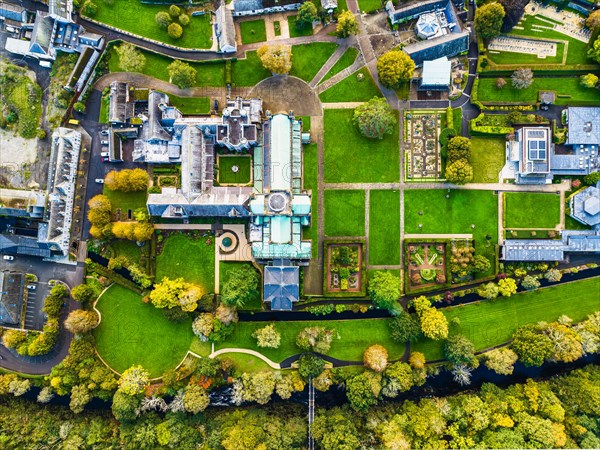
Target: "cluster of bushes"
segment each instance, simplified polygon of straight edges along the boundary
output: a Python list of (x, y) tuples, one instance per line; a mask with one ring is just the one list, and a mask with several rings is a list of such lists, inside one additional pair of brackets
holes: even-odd
[(447, 163), (445, 171), (445, 177), (450, 183), (463, 184), (470, 182), (473, 178), (473, 169), (470, 163), (471, 155), (471, 142), (468, 138), (457, 136), (452, 138), (448, 141), (446, 153), (447, 153)]
[(328, 304), (326, 305), (321, 305), (309, 306), (307, 309), (308, 312), (315, 315), (327, 315), (333, 313), (333, 312), (340, 313), (347, 311), (351, 311), (354, 313), (365, 313), (369, 310), (369, 306), (364, 304)]
[(6, 347), (15, 349), (20, 355), (29, 356), (37, 356), (46, 354), (52, 350), (58, 338), (60, 325), (59, 320), (62, 307), (68, 292), (67, 288), (62, 284), (56, 284), (51, 290), (44, 302), (43, 312), (47, 315), (47, 320), (41, 332), (10, 329), (5, 330), (2, 336), (2, 342)]
[(149, 241), (154, 233), (154, 229), (151, 223), (149, 223), (150, 217), (147, 211), (143, 208), (138, 209), (133, 213), (135, 222), (111, 222), (112, 218), (112, 204), (110, 200), (107, 196), (100, 194), (95, 196), (88, 201), (88, 211), (87, 218), (91, 224), (90, 233), (94, 238), (101, 239), (115, 238), (133, 240), (139, 242)]
[(155, 23), (162, 29), (166, 29), (170, 37), (174, 39), (178, 39), (182, 37), (183, 33), (183, 26), (189, 25), (190, 21), (189, 15), (185, 14), (179, 6), (172, 4), (167, 11), (160, 11), (155, 16)]

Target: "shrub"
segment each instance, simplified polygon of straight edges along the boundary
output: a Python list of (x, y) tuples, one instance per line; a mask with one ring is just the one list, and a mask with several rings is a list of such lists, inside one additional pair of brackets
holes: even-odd
[(386, 369), (388, 362), (388, 352), (382, 345), (376, 344), (367, 348), (364, 353), (363, 360), (365, 365), (372, 370), (376, 372), (382, 372)]
[(175, 39), (179, 39), (182, 35), (183, 34), (183, 30), (181, 26), (177, 23), (171, 23), (168, 27), (168, 32), (169, 36)]
[(155, 21), (158, 26), (163, 29), (167, 29), (170, 23), (171, 23), (171, 18), (170, 16), (167, 12), (161, 11), (155, 15)]

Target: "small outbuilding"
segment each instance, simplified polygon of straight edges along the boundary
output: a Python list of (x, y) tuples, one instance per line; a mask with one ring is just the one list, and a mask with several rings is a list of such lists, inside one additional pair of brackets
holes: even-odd
[(423, 62), (422, 77), (419, 90), (426, 91), (445, 91), (449, 89), (451, 78), (451, 63), (446, 56), (437, 59), (425, 61)]

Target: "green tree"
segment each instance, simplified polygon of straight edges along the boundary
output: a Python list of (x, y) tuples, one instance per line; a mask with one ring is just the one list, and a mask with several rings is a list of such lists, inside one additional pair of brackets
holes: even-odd
[(388, 309), (394, 309), (395, 306), (401, 295), (401, 291), (400, 278), (387, 271), (376, 271), (368, 284), (368, 291), (373, 301), (378, 307)]
[[(378, 403), (379, 392), (381, 391), (381, 381), (377, 386), (377, 379), (369, 375), (367, 371), (350, 379), (346, 383), (346, 395), (351, 406), (356, 411), (365, 411)], [(379, 380), (381, 380), (381, 375), (378, 374)]]
[(507, 347), (503, 347), (484, 353), (485, 365), (490, 369), (501, 375), (510, 375), (513, 373), (514, 365), (518, 358), (517, 354), (514, 351)]
[(475, 358), (475, 346), (466, 336), (458, 334), (449, 337), (445, 343), (444, 348), (444, 355), (453, 365), (464, 364), (470, 364)]
[(595, 75), (591, 73), (587, 74), (580, 77), (582, 86), (588, 88), (593, 88), (597, 85), (599, 80), (598, 76)]
[(155, 16), (155, 21), (158, 26), (163, 29), (167, 29), (170, 23), (171, 23), (171, 18), (170, 16), (167, 12), (163, 11), (159, 11)]
[(533, 73), (531, 69), (527, 68), (522, 68), (516, 70), (511, 76), (512, 86), (516, 89), (520, 90), (525, 89), (531, 86), (533, 82)]
[(301, 356), (298, 363), (298, 371), (301, 376), (305, 379), (316, 377), (324, 371), (325, 361), (317, 356), (312, 354), (306, 354)]
[(421, 333), (420, 327), (418, 321), (411, 315), (403, 311), (401, 314), (394, 318), (389, 322), (390, 336), (392, 340), (398, 343), (413, 342), (417, 340), (420, 337)]
[(243, 397), (244, 401), (254, 401), (262, 405), (267, 404), (271, 398), (275, 388), (275, 377), (272, 371), (263, 371), (251, 374), (245, 373), (242, 376), (242, 380), (244, 388), (243, 393)]
[(125, 42), (114, 48), (119, 57), (119, 68), (125, 72), (142, 72), (146, 62), (146, 58), (142, 52), (137, 47), (129, 43)]
[(259, 57), (264, 68), (276, 75), (284, 75), (289, 73), (292, 67), (292, 54), (290, 46), (278, 45), (262, 45), (257, 51), (257, 56)]
[(600, 179), (600, 172), (593, 172), (584, 177), (584, 182), (588, 185), (596, 185)]
[(136, 411), (140, 404), (141, 400), (140, 396), (135, 396), (129, 395), (119, 389), (114, 395), (111, 408), (115, 418), (120, 421), (134, 421), (137, 416)]
[(305, 351), (311, 351), (319, 353), (326, 354), (329, 350), (335, 334), (335, 330), (316, 326), (314, 327), (309, 327), (305, 328), (297, 335), (296, 344), (299, 348)]
[(474, 259), (473, 266), (474, 273), (475, 272), (480, 273), (484, 273), (490, 270), (491, 266), (491, 264), (488, 258), (482, 255), (476, 255)]
[(180, 8), (176, 5), (172, 4), (169, 8), (169, 14), (172, 18), (176, 18), (180, 16), (181, 12), (181, 8)]
[(189, 25), (190, 21), (190, 17), (186, 14), (181, 14), (178, 19), (179, 23), (183, 26), (185, 26)]
[(474, 20), (475, 27), (480, 36), (485, 39), (491, 39), (500, 35), (505, 13), (504, 7), (499, 3), (494, 2), (492, 3), (488, 3), (478, 8), (475, 15), (475, 22)]
[(353, 117), (353, 121), (363, 136), (372, 139), (382, 139), (387, 134), (392, 134), (396, 121), (395, 116), (391, 108), (383, 98), (375, 97), (367, 102), (355, 108)]
[(317, 413), (312, 430), (314, 438), (321, 449), (326, 450), (353, 450), (361, 447), (361, 436), (356, 427), (352, 412), (345, 409), (341, 409), (337, 408), (323, 412)]
[(257, 300), (259, 297), (258, 284), (259, 286), (260, 277), (256, 270), (251, 265), (243, 265), (231, 271), (228, 276), (223, 285), (221, 292), (221, 299), (224, 304), (240, 308), (247, 304)]
[(550, 282), (558, 282), (560, 281), (562, 277), (562, 273), (557, 269), (551, 268), (553, 269), (549, 269), (544, 275), (544, 278)]
[(84, 104), (80, 102), (76, 102), (73, 106), (73, 109), (77, 112), (81, 113), (85, 113), (85, 104)]
[(76, 414), (83, 412), (86, 406), (92, 398), (88, 389), (85, 385), (77, 385), (72, 388), (70, 398), (70, 409)]
[(170, 37), (174, 39), (178, 39), (182, 36), (183, 32), (183, 30), (182, 26), (178, 23), (173, 22), (169, 25), (167, 30)]
[(296, 27), (300, 28), (304, 28), (312, 25), (312, 23), (318, 20), (318, 12), (316, 7), (314, 3), (310, 2), (304, 2), (298, 10), (298, 14), (296, 18)]
[(380, 83), (389, 88), (399, 87), (403, 83), (409, 82), (412, 78), (415, 67), (415, 63), (407, 54), (400, 50), (391, 50), (380, 57), (377, 62), (377, 69)]
[(445, 176), (448, 182), (456, 184), (463, 184), (471, 182), (473, 178), (473, 168), (466, 159), (460, 159), (453, 162), (446, 167)]
[(188, 384), (188, 386), (186, 387), (183, 399), (185, 410), (190, 413), (195, 414), (205, 410), (209, 406), (210, 400), (205, 390), (202, 386), (195, 384)]
[(366, 367), (367, 367), (375, 372), (382, 372), (386, 369), (388, 362), (388, 351), (382, 346), (378, 344), (374, 344), (367, 348), (364, 353), (363, 357), (363, 361)]
[(592, 46), (588, 51), (588, 57), (599, 63), (600, 63), (600, 36), (598, 36), (596, 40), (594, 42)]
[(98, 8), (97, 4), (93, 3), (94, 2), (88, 0), (84, 3), (82, 9), (81, 7), (81, 11), (84, 16), (93, 17), (97, 14), (98, 10)]
[(471, 141), (467, 138), (461, 136), (457, 136), (452, 138), (448, 141), (447, 148), (447, 157), (449, 162), (453, 162), (461, 159), (470, 160), (471, 156)]
[(94, 289), (90, 286), (86, 284), (81, 284), (71, 289), (71, 295), (73, 299), (79, 302), (84, 304), (90, 301), (95, 298), (95, 293)]
[(175, 60), (167, 67), (170, 79), (170, 82), (182, 89), (186, 89), (195, 85), (197, 72), (192, 66), (184, 62), (179, 60)]
[(336, 29), (336, 33), (338, 37), (345, 38), (349, 37), (351, 35), (355, 35), (359, 33), (358, 24), (356, 19), (353, 13), (348, 10), (344, 10), (339, 14)]
[(513, 340), (511, 347), (517, 354), (520, 361), (527, 366), (538, 366), (542, 365), (544, 361), (552, 355), (553, 349), (552, 342), (548, 336), (543, 333), (543, 327), (537, 324), (528, 324), (517, 329), (513, 335)]
[(392, 398), (397, 397), (400, 392), (405, 392), (411, 389), (414, 386), (412, 370), (409, 364), (402, 362), (397, 362), (388, 366), (384, 373), (382, 393), (385, 396)]
[(70, 312), (64, 323), (65, 328), (73, 334), (79, 334), (87, 332), (98, 326), (99, 322), (99, 317), (95, 310), (84, 310), (78, 309)]
[(149, 384), (149, 373), (140, 365), (135, 365), (124, 371), (119, 380), (119, 391), (131, 396), (135, 396), (144, 393), (145, 389)]
[(274, 324), (270, 324), (262, 328), (255, 330), (252, 335), (257, 341), (258, 347), (265, 348), (279, 348), (281, 340), (281, 335), (275, 328)]

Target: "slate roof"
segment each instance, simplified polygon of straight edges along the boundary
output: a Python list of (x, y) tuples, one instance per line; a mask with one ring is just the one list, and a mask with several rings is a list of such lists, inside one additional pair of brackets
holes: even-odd
[(572, 145), (596, 145), (600, 144), (600, 107), (569, 107), (567, 111), (568, 117), (568, 135), (567, 144)]
[(49, 55), (51, 41), (51, 37), (55, 22), (54, 19), (49, 16), (42, 13), (38, 12), (32, 33), (32, 35), (30, 51), (34, 53)]
[(272, 310), (292, 310), (293, 303), (299, 301), (299, 268), (295, 266), (266, 266), (264, 273), (263, 291), (264, 293), (264, 301), (270, 303)]
[(216, 17), (215, 30), (220, 50), (226, 52), (235, 52), (237, 48), (236, 41), (236, 37), (232, 11), (226, 8), (225, 4), (223, 2), (220, 7), (216, 10), (215, 15)]
[(600, 182), (595, 186), (591, 186), (575, 194), (570, 200), (570, 214), (572, 217), (580, 222), (590, 226), (600, 225)]
[(417, 66), (421, 66), (425, 60), (432, 60), (440, 58), (444, 56), (450, 58), (467, 51), (469, 47), (469, 31), (463, 31), (459, 33), (452, 33), (439, 37), (428, 40), (424, 40), (413, 44), (408, 45), (403, 49), (413, 60)]
[(0, 323), (15, 325), (19, 325), (20, 321), (22, 305), (22, 295), (24, 283), (24, 279), (23, 274), (7, 273), (0, 273)]

